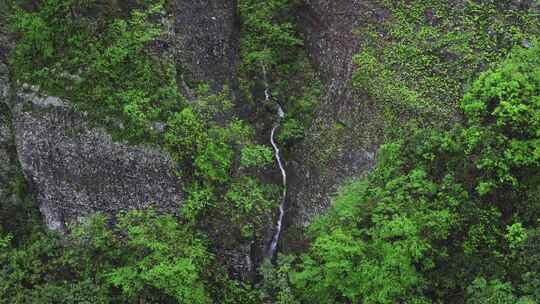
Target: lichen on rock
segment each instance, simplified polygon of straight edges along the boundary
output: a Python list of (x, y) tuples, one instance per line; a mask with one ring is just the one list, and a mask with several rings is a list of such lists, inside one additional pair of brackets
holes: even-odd
[(14, 126), (19, 161), (49, 228), (63, 231), (70, 224), (87, 215), (100, 212), (112, 215), (122, 211), (152, 207), (162, 211), (177, 213), (182, 201), (182, 185), (175, 172), (175, 165), (168, 155), (160, 151), (144, 147), (135, 147), (113, 141), (106, 131), (97, 127), (90, 127), (83, 114), (74, 112), (66, 103), (55, 97), (43, 97), (32, 91), (31, 93), (17, 93), (13, 112)]

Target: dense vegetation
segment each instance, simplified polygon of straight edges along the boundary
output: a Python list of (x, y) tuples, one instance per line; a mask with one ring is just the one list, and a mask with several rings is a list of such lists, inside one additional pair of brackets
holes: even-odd
[(298, 271), (290, 276), (305, 302), (344, 303), (404, 303), (538, 303), (539, 271), (536, 259), (539, 226), (538, 179), (540, 175), (539, 133), (540, 105), (540, 46), (529, 49), (518, 49), (499, 67), (482, 74), (462, 100), (461, 106), (467, 122), (448, 131), (412, 128), (404, 139), (388, 143), (381, 148), (378, 167), (368, 178), (344, 187), (332, 210), (311, 227), (314, 239), (310, 252), (303, 256)]
[[(178, 175), (186, 181), (186, 198), (178, 218), (151, 210), (127, 212), (112, 219), (100, 213), (70, 228), (70, 235), (58, 235), (42, 226), (39, 213), (28, 194), (22, 177), (13, 182), (12, 193), (25, 203), (0, 202), (0, 303), (484, 303), (540, 303), (540, 43), (533, 39), (538, 24), (533, 14), (514, 14), (495, 0), (472, 5), (467, 16), (438, 15), (437, 26), (419, 27), (420, 16), (433, 1), (415, 1), (411, 8), (402, 1), (381, 1), (397, 17), (380, 28), (368, 28), (358, 33), (366, 47), (354, 58), (359, 67), (353, 82), (388, 108), (388, 120), (401, 124), (410, 118), (409, 129), (393, 137), (380, 149), (378, 167), (365, 178), (345, 185), (335, 199), (332, 208), (309, 227), (310, 245), (308, 251), (279, 256), (275, 264), (263, 262), (255, 279), (243, 282), (231, 276), (219, 251), (263, 241), (277, 205), (278, 187), (264, 176), (274, 160), (270, 147), (258, 141), (257, 132), (262, 125), (238, 118), (228, 88), (212, 93), (207, 85), (198, 86), (188, 101), (176, 84), (176, 70), (169, 51), (153, 47), (155, 39), (165, 39), (160, 17), (166, 17), (167, 2), (158, 0), (137, 1), (123, 8), (103, 0), (44, 0), (36, 1), (10, 1), (9, 25), (19, 38), (11, 57), (12, 75), (17, 82), (38, 85), (41, 91), (64, 98), (96, 124), (106, 127), (116, 139), (163, 149), (178, 163)], [(289, 112), (278, 139), (287, 147), (302, 139), (312, 119), (319, 87), (295, 27), (294, 11), (301, 1), (267, 1), (239, 0), (242, 29), (240, 43), (242, 88), (257, 116), (268, 120), (254, 92), (268, 87)], [(465, 117), (460, 123), (441, 125), (427, 120), (459, 121), (458, 116)], [(451, 45), (452, 54), (442, 53), (442, 45)], [(459, 31), (464, 25), (473, 29), (465, 35)], [(389, 35), (384, 39), (375, 39), (381, 30)], [(437, 11), (449, 12), (448, 2)], [(388, 133), (395, 134), (395, 125), (390, 123)], [(479, 70), (491, 67), (478, 76)]]

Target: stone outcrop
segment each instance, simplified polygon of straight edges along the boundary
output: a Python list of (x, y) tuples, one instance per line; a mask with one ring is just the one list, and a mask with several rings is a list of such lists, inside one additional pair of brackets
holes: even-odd
[(48, 226), (52, 229), (65, 230), (67, 224), (76, 221), (81, 217), (98, 212), (114, 214), (120, 211), (145, 208), (152, 206), (161, 211), (177, 213), (182, 200), (182, 186), (175, 173), (173, 161), (165, 154), (149, 148), (134, 147), (112, 141), (110, 136), (102, 129), (90, 126), (84, 116), (73, 111), (60, 99), (53, 97), (42, 97), (34, 93), (20, 94), (15, 97), (12, 111), (18, 157), (24, 174)]
[(237, 13), (237, 0), (175, 0), (174, 4), (175, 24), (175, 47), (177, 62), (178, 75), (182, 77), (180, 89), (186, 89), (186, 83), (196, 82), (209, 83), (214, 91), (218, 90), (225, 84), (236, 87), (236, 68), (238, 57), (239, 23)]
[(120, 211), (145, 208), (152, 206), (161, 211), (177, 213), (182, 202), (182, 185), (175, 172), (175, 163), (164, 153), (150, 148), (129, 146), (123, 143), (113, 142), (110, 136), (101, 128), (92, 127), (85, 116), (72, 110), (68, 105), (58, 98), (40, 96), (33, 91), (15, 94), (11, 90), (8, 75), (7, 58), (10, 47), (8, 36), (0, 30), (0, 102), (0, 200), (7, 199), (17, 175), (22, 171), (30, 191), (40, 209), (49, 228), (64, 231), (67, 225), (87, 215), (99, 212), (114, 214)]
[[(242, 100), (238, 84), (237, 66), (239, 62), (239, 38), (240, 24), (237, 6), (237, 0), (174, 0), (175, 28), (174, 32), (176, 65), (178, 78), (177, 80), (179, 89), (189, 100), (193, 98), (192, 92), (199, 83), (209, 84), (211, 92), (219, 92), (225, 85), (230, 89), (231, 97), (235, 102), (235, 111), (238, 116), (246, 118), (254, 113), (245, 109), (246, 105)], [(220, 227), (207, 232), (210, 238), (214, 239), (218, 258), (222, 260), (232, 275), (238, 279), (247, 280), (252, 277), (255, 269), (254, 260), (261, 249), (258, 242), (254, 246), (255, 240), (230, 241), (236, 237), (227, 233), (225, 227)], [(228, 219), (214, 219), (220, 225), (227, 225)]]

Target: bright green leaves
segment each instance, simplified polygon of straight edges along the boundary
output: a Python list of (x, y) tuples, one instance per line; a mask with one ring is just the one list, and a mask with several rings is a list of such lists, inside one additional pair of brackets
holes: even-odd
[(125, 252), (123, 256), (126, 266), (116, 268), (108, 274), (110, 282), (119, 287), (131, 298), (144, 299), (144, 294), (155, 288), (174, 298), (180, 303), (210, 303), (209, 299), (204, 286), (201, 275), (211, 258), (201, 241), (191, 235), (177, 220), (170, 216), (157, 216), (151, 212), (132, 212), (121, 218), (117, 227), (126, 233), (126, 237), (121, 240), (120, 246)]
[(289, 8), (290, 4), (288, 0), (273, 0), (269, 1), (251, 0), (241, 0), (239, 4), (243, 25), (246, 30), (242, 32), (241, 44), (243, 61), (247, 68), (260, 72), (262, 65), (266, 66), (269, 70), (273, 68), (284, 60), (289, 48), (301, 45), (302, 41), (297, 36), (293, 24), (287, 20), (278, 20), (281, 13)]
[(195, 159), (196, 175), (210, 182), (224, 183), (228, 181), (230, 177), (229, 171), (230, 171), (232, 163), (233, 151), (231, 147), (220, 138), (218, 140), (209, 142), (197, 155)]
[(164, 137), (164, 146), (178, 163), (183, 167), (182, 172), (186, 177), (191, 175), (210, 183), (224, 183), (228, 181), (234, 154), (233, 146), (248, 141), (251, 134), (247, 127), (240, 121), (233, 118), (231, 111), (231, 104), (227, 97), (226, 91), (219, 94), (202, 96), (196, 102), (171, 116), (167, 123), (167, 127)]
[(240, 162), (242, 166), (249, 167), (251, 166), (256, 167), (262, 167), (272, 163), (273, 157), (273, 151), (269, 147), (260, 145), (255, 145), (251, 146), (248, 146), (242, 149)]
[(501, 66), (483, 74), (464, 98), (462, 104), (468, 123), (464, 126), (458, 125), (447, 131), (413, 128), (396, 141), (385, 144), (379, 152), (379, 165), (367, 178), (342, 188), (331, 210), (311, 226), (314, 241), (296, 272), (292, 273), (291, 278), (300, 297), (307, 302), (338, 303), (434, 303), (452, 301), (472, 303), (529, 303), (536, 297), (532, 286), (538, 286), (538, 263), (527, 257), (538, 255), (531, 245), (538, 229), (537, 215), (540, 211), (537, 201), (537, 182), (540, 176), (538, 153), (539, 103), (540, 48), (536, 46), (526, 50), (518, 49)]
[(523, 167), (536, 168), (540, 163), (540, 139), (539, 134), (540, 124), (540, 48), (536, 45), (530, 49), (516, 50), (505, 63), (491, 71), (485, 73), (474, 83), (472, 88), (464, 97), (462, 106), (468, 121), (468, 128), (465, 132), (466, 139), (470, 153), (477, 154), (475, 163), (479, 169), (486, 172), (485, 178), (478, 186), (479, 193), (483, 195), (489, 193), (494, 187), (503, 183), (509, 183), (515, 186), (518, 181), (514, 169)]
[(236, 226), (241, 227), (241, 233), (244, 238), (251, 238), (255, 237), (260, 238), (264, 237), (264, 228), (269, 221), (271, 212), (275, 206), (274, 196), (275, 197), (275, 188), (261, 183), (255, 179), (250, 177), (238, 178), (233, 182), (224, 197), (228, 210), (225, 212)]
[[(305, 297), (328, 299), (322, 303), (342, 303), (341, 297), (355, 303), (365, 301), (376, 303), (393, 303), (400, 300), (411, 301), (422, 301), (421, 284), (425, 279), (415, 270), (420, 265), (427, 269), (432, 268), (432, 262), (425, 256), (431, 251), (431, 247), (425, 237), (435, 233), (434, 237), (443, 239), (447, 238), (453, 217), (448, 209), (437, 210), (437, 205), (433, 203), (434, 213), (430, 212), (427, 200), (435, 194), (434, 184), (427, 180), (426, 173), (421, 170), (413, 170), (408, 174), (387, 181), (387, 187), (375, 187), (376, 183), (369, 185), (364, 182), (346, 187), (342, 191), (343, 195), (339, 197), (332, 212), (314, 226), (317, 237), (308, 256), (302, 264), (302, 271), (295, 275), (297, 286), (300, 290), (307, 290)], [(319, 273), (313, 278), (313, 273)]]
[(509, 226), (507, 226), (505, 237), (506, 240), (510, 249), (514, 249), (518, 248), (524, 244), (524, 243), (527, 239), (527, 231), (526, 231), (521, 223), (516, 223)]
[(188, 107), (174, 114), (167, 123), (168, 129), (164, 136), (165, 142), (165, 147), (170, 151), (175, 161), (182, 163), (191, 159), (204, 143), (206, 142), (207, 138), (204, 122), (199, 119), (193, 111), (193, 109)]
[(186, 303), (211, 303), (208, 282), (209, 266), (213, 260), (212, 255), (208, 253), (202, 240), (170, 215), (159, 215), (150, 211), (133, 211), (120, 216), (114, 227), (110, 227), (106, 217), (99, 215), (89, 218), (81, 225), (74, 227), (72, 234), (61, 239), (55, 236), (38, 233), (34, 235), (35, 239), (19, 247), (0, 249), (0, 292), (2, 296), (0, 303), (52, 303), (109, 303), (113, 302), (132, 303), (161, 303), (165, 302)]
[(186, 190), (187, 198), (182, 207), (182, 215), (191, 225), (204, 225), (206, 229), (211, 229), (203, 223), (210, 221), (214, 224), (219, 223), (220, 227), (215, 229), (230, 229), (234, 231), (229, 238), (222, 238), (219, 242), (236, 238), (240, 241), (249, 238), (262, 237), (263, 229), (269, 223), (275, 195), (274, 188), (259, 181), (256, 175), (269, 166), (273, 159), (273, 151), (266, 146), (255, 144), (253, 129), (242, 121), (235, 118), (232, 112), (232, 104), (228, 98), (228, 93), (225, 91), (221, 93), (210, 95), (203, 92), (195, 101), (169, 119), (164, 136), (164, 145), (181, 167), (182, 176), (191, 180)]
[[(366, 20), (375, 19), (358, 29), (363, 51), (354, 58), (357, 65), (353, 82), (381, 103), (393, 121), (387, 124), (391, 132), (395, 130), (399, 131), (402, 122), (411, 118), (418, 119), (424, 124), (435, 125), (453, 120), (459, 110), (459, 102), (464, 92), (479, 72), (493, 66), (504, 59), (513, 47), (532, 40), (539, 34), (540, 18), (534, 5), (528, 3), (517, 8), (511, 1), (467, 1), (460, 5), (446, 1), (379, 1), (381, 7), (377, 9), (385, 14), (366, 14)], [(519, 83), (508, 83), (509, 89)]]
[(471, 286), (467, 287), (467, 292), (468, 298), (466, 302), (468, 304), (518, 304), (522, 303), (523, 304), (531, 303), (533, 302), (521, 301), (517, 301), (516, 297), (513, 295), (514, 290), (511, 284), (507, 283), (503, 283), (498, 280), (487, 281), (482, 277), (481, 277), (474, 280)]
[(148, 44), (158, 38), (162, 31), (161, 27), (151, 21), (149, 17), (162, 13), (162, 1), (152, 1), (143, 6), (144, 10), (130, 9), (123, 15), (112, 7), (92, 1), (72, 0), (46, 1), (38, 5), (38, 9), (31, 12), (16, 8), (12, 21), (13, 30), (20, 35), (12, 59), (15, 75), (20, 82), (26, 82), (39, 87), (41, 91), (64, 98), (72, 103), (79, 109), (88, 113), (92, 119), (108, 126), (113, 135), (135, 142), (152, 141), (157, 135), (151, 125), (155, 122), (164, 122), (170, 115), (178, 110), (180, 96), (176, 93), (175, 70), (172, 64), (154, 56)]
[[(525, 49), (513, 52), (508, 60), (502, 65), (494, 70), (482, 74), (474, 84), (472, 88), (465, 96), (463, 102), (463, 108), (471, 124), (481, 124), (485, 125), (494, 124), (500, 130), (507, 128), (506, 132), (523, 132), (529, 136), (535, 136), (540, 124), (540, 99), (539, 95), (540, 77), (540, 48), (536, 46), (531, 49)], [(484, 116), (479, 117), (480, 113)]]
[[(257, 93), (248, 95), (253, 95), (261, 100), (253, 100), (255, 113), (262, 109), (258, 104), (264, 100), (263, 90), (268, 86), (272, 101), (278, 101), (287, 113), (277, 136), (282, 143), (297, 141), (303, 138), (305, 130), (309, 127), (318, 97), (319, 84), (303, 47), (303, 40), (295, 23), (298, 12), (296, 10), (300, 9), (300, 1), (276, 0), (240, 0), (238, 3), (241, 21), (240, 42), (240, 57), (242, 61), (240, 72), (243, 82), (244, 90)], [(269, 113), (260, 113), (265, 115)]]

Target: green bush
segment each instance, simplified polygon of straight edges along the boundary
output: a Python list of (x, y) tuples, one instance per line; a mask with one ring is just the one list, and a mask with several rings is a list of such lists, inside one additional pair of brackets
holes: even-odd
[(92, 0), (47, 0), (38, 2), (33, 10), (22, 9), (32, 1), (21, 1), (19, 6), (15, 6), (11, 21), (11, 27), (19, 37), (11, 61), (15, 77), (21, 83), (25, 82), (39, 87), (42, 92), (64, 98), (76, 106), (79, 110), (87, 112), (92, 119), (108, 127), (112, 134), (119, 138), (126, 139), (134, 142), (153, 141), (157, 135), (152, 126), (152, 122), (165, 120), (179, 109), (181, 99), (176, 90), (175, 69), (172, 63), (153, 55), (150, 43), (159, 37), (162, 31), (159, 25), (152, 22), (150, 17), (162, 13), (162, 0), (146, 1), (138, 7), (129, 7), (124, 11), (112, 5)]
[(248, 167), (252, 166), (257, 167), (263, 167), (271, 163), (274, 156), (273, 151), (269, 147), (260, 145), (255, 145), (249, 146), (243, 148), (241, 152), (241, 157), (240, 162), (242, 166)]
[(18, 247), (11, 247), (9, 236), (0, 238), (0, 291), (2, 303), (104, 303), (119, 302), (134, 303), (149, 302), (172, 303), (210, 303), (211, 299), (209, 278), (211, 271), (207, 267), (213, 263), (213, 257), (207, 250), (203, 241), (171, 216), (161, 216), (152, 211), (133, 211), (119, 217), (114, 230), (110, 229), (104, 216), (95, 216), (73, 230), (71, 236), (60, 238), (53, 234), (36, 233), (32, 240)]
[(365, 180), (354, 182), (341, 190), (330, 211), (310, 227), (314, 240), (308, 253), (304, 255), (299, 270), (291, 274), (291, 280), (304, 302), (335, 303), (349, 302), (356, 303), (433, 303), (448, 301), (474, 303), (514, 303), (522, 296), (535, 297), (528, 282), (536, 282), (535, 262), (522, 258), (530, 232), (538, 228), (539, 205), (535, 203), (540, 169), (538, 161), (540, 146), (540, 47), (536, 44), (532, 49), (517, 49), (498, 67), (481, 75), (463, 99), (462, 106), (468, 123), (445, 132), (429, 129), (414, 129), (401, 139), (384, 145), (381, 149), (377, 168)]

